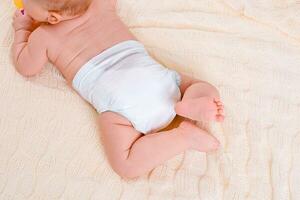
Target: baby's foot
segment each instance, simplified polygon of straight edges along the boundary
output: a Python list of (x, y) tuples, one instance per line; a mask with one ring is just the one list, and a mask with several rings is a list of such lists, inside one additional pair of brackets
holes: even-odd
[(179, 125), (178, 129), (182, 131), (183, 134), (186, 138), (191, 148), (192, 149), (197, 150), (203, 152), (207, 152), (212, 151), (218, 149), (218, 148), (220, 145), (219, 141), (214, 137), (198, 127), (192, 123), (190, 122), (184, 121)]
[(187, 99), (186, 99), (176, 104), (176, 113), (181, 116), (194, 120), (198, 121), (205, 120), (214, 120), (220, 122), (224, 121), (224, 108), (223, 104), (220, 100), (219, 98), (207, 97), (199, 97), (201, 98)]

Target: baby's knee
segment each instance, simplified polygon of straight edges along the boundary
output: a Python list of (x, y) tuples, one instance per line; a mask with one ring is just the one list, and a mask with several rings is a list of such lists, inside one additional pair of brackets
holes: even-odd
[(138, 173), (138, 169), (136, 167), (129, 164), (125, 162), (121, 163), (111, 163), (112, 168), (114, 171), (116, 173), (121, 177), (125, 179), (131, 179), (138, 178), (141, 174)]

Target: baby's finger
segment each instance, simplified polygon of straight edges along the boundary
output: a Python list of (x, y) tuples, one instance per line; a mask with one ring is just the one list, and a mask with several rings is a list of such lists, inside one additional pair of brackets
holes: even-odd
[(20, 10), (16, 10), (15, 13), (15, 17), (19, 17), (23, 15), (22, 14)]

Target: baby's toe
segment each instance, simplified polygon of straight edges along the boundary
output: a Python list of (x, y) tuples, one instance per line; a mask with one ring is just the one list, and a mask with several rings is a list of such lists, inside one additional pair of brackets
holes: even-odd
[(220, 98), (218, 97), (214, 97), (213, 100), (215, 103), (219, 104), (223, 104)]
[(224, 104), (220, 101), (216, 101), (218, 102), (214, 102), (219, 106), (223, 106)]
[(224, 114), (224, 110), (222, 108), (220, 109), (219, 107), (218, 111), (218, 115), (219, 114), (223, 115)]
[(212, 106), (209, 113), (210, 113), (211, 117), (211, 119), (214, 119), (216, 115), (220, 114), (219, 111), (220, 110), (222, 109), (220, 109), (215, 105), (213, 106)]
[(217, 105), (218, 109), (224, 109), (224, 106), (222, 105)]
[(214, 103), (218, 104), (216, 103), (220, 102), (220, 99), (218, 98), (213, 98)]
[(209, 120), (213, 120), (216, 121), (217, 120), (216, 117), (217, 116), (221, 114), (221, 112), (220, 114), (221, 110), (219, 111), (218, 107), (215, 106), (214, 108), (210, 110), (211, 111), (207, 113), (208, 115)]
[(216, 115), (216, 121), (221, 122), (223, 122), (225, 118), (223, 115)]

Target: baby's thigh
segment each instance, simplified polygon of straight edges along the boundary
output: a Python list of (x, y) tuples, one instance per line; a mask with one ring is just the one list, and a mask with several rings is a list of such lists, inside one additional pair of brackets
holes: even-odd
[(134, 129), (130, 121), (121, 115), (114, 112), (104, 112), (99, 115), (98, 119), (100, 131), (101, 138), (106, 152), (110, 161), (117, 159), (126, 159), (129, 151), (133, 143), (139, 138), (144, 135)]

